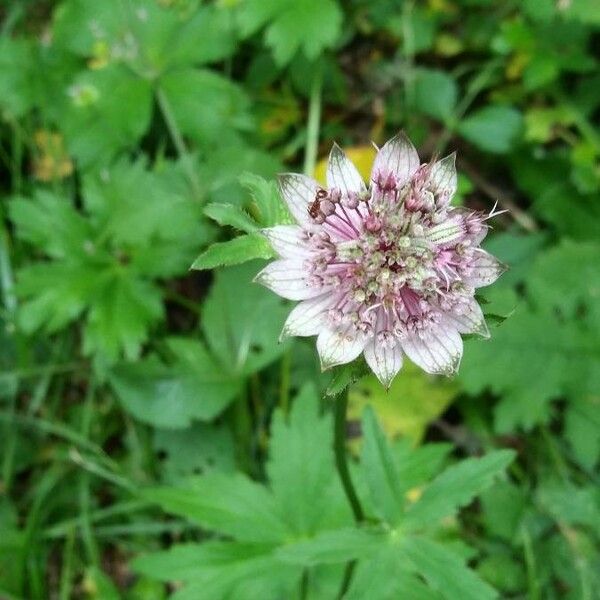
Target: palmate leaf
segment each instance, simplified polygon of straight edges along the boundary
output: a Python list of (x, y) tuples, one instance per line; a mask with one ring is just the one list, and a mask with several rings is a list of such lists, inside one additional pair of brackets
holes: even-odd
[(231, 474), (214, 472), (197, 478), (192, 478), (179, 486), (148, 489), (142, 493), (146, 499), (159, 505), (168, 512), (188, 519), (207, 529), (229, 536), (243, 542), (276, 544), (284, 540), (288, 532), (287, 526), (278, 515), (276, 501), (272, 493), (264, 486), (249, 479), (241, 473)]
[[(595, 301), (590, 301), (597, 292), (598, 281), (596, 265), (599, 245), (589, 242), (565, 242), (545, 253), (541, 251), (524, 273), (527, 301), (520, 304), (512, 317), (496, 330), (490, 340), (482, 344), (467, 342), (460, 378), (467, 393), (478, 393), (488, 388), (503, 398), (495, 409), (495, 426), (497, 431), (510, 431), (519, 426), (529, 428), (550, 418), (550, 401), (564, 395), (577, 398), (595, 397), (600, 393), (600, 376), (596, 366), (600, 357), (597, 341), (600, 330), (600, 312)], [(544, 373), (544, 377), (530, 377), (535, 372)], [(495, 365), (493, 369), (486, 368), (491, 364)]]
[(321, 564), (336, 564), (358, 559), (370, 557), (373, 553), (391, 542), (389, 534), (379, 529), (362, 529), (349, 527), (320, 533), (309, 539), (286, 544), (278, 550), (277, 555), (282, 561), (309, 567)]
[[(137, 559), (135, 568), (153, 578), (172, 580), (174, 575), (188, 584), (176, 595), (181, 598), (197, 598), (211, 590), (210, 599), (225, 598), (238, 585), (243, 587), (242, 597), (248, 597), (248, 589), (260, 589), (259, 598), (292, 597), (291, 590), (297, 587), (302, 574), (302, 567), (297, 559), (279, 556), (278, 552), (298, 540), (308, 539), (324, 528), (350, 524), (352, 519), (333, 466), (330, 420), (319, 415), (317, 394), (310, 386), (297, 398), (287, 422), (281, 413), (276, 414), (273, 425), (267, 472), (270, 479), (270, 486), (251, 481), (243, 474), (212, 473), (182, 482), (176, 486), (148, 489), (142, 495), (169, 512), (191, 520), (204, 528), (234, 538), (233, 542), (210, 543), (162, 552)], [(177, 563), (178, 567), (172, 570), (168, 566)], [(265, 570), (271, 573), (261, 576)]]
[(402, 520), (402, 529), (418, 529), (434, 525), (444, 517), (455, 514), (459, 509), (472, 501), (475, 496), (491, 485), (496, 477), (503, 472), (514, 459), (515, 453), (510, 450), (500, 450), (489, 453), (481, 458), (470, 458), (450, 467), (432, 481), (417, 501), (407, 511)]
[(417, 573), (436, 591), (444, 598), (448, 600), (492, 600), (498, 596), (495, 590), (478, 577), (474, 572), (466, 567), (462, 560), (442, 545), (422, 537), (409, 537), (401, 543), (403, 552), (410, 562)]
[(64, 110), (61, 127), (65, 135), (69, 152), (76, 157), (82, 166), (86, 167), (96, 164), (107, 164), (121, 150), (133, 147), (145, 132), (150, 124), (152, 105), (152, 91), (150, 81), (135, 77), (124, 65), (114, 64), (100, 70), (86, 70), (76, 77), (69, 89), (70, 105), (69, 110)]
[(155, 426), (169, 428), (179, 428), (188, 427), (194, 419), (207, 421), (215, 418), (236, 396), (242, 385), (242, 381), (232, 377), (222, 369), (200, 341), (178, 338), (169, 338), (166, 343), (173, 356), (169, 362), (163, 362), (153, 355), (141, 361), (117, 365), (109, 372), (109, 380), (125, 409), (141, 421)]
[(300, 575), (298, 569), (278, 563), (272, 556), (272, 546), (268, 545), (210, 541), (202, 544), (189, 544), (176, 546), (169, 551), (138, 557), (133, 564), (134, 569), (140, 574), (167, 582), (176, 580), (189, 582), (186, 586), (176, 593), (175, 598), (184, 599), (237, 597), (248, 597), (248, 590), (252, 589), (258, 591), (254, 597), (264, 599), (290, 597)]
[(159, 86), (166, 98), (175, 121), (183, 133), (202, 144), (213, 144), (222, 143), (224, 134), (231, 135), (234, 130), (248, 130), (253, 128), (253, 123), (248, 111), (250, 103), (245, 91), (239, 86), (221, 75), (210, 70), (186, 67), (168, 71), (161, 78)]
[(341, 31), (342, 14), (336, 0), (249, 0), (242, 5), (238, 18), (242, 35), (247, 36), (266, 26), (265, 38), (267, 45), (271, 47), (276, 62), (280, 65), (286, 65), (300, 49), (308, 58), (314, 61), (324, 48), (330, 48), (336, 43)]
[[(349, 597), (358, 599), (368, 582), (368, 571), (386, 574), (374, 589), (373, 598), (412, 597), (425, 600), (444, 598), (494, 598), (494, 592), (464, 565), (464, 559), (448, 546), (429, 540), (430, 533), (424, 530), (418, 535), (409, 531), (402, 518), (397, 528), (386, 522), (355, 526), (334, 467), (330, 418), (320, 416), (316, 391), (308, 386), (295, 400), (288, 419), (276, 411), (272, 425), (266, 483), (256, 483), (243, 474), (212, 473), (180, 482), (177, 486), (148, 489), (141, 493), (148, 501), (160, 504), (166, 511), (188, 519), (208, 530), (233, 539), (186, 546), (138, 558), (133, 566), (142, 574), (165, 581), (176, 578), (185, 584), (174, 597), (192, 600), (211, 590), (210, 599), (219, 600), (244, 589), (241, 597), (250, 597), (248, 590), (257, 585), (261, 598), (295, 597), (303, 571), (310, 569), (310, 580), (329, 566), (326, 586), (314, 588), (339, 590), (343, 575), (343, 566), (350, 560), (357, 560), (357, 578)], [(371, 414), (365, 416), (365, 435), (370, 439), (363, 456), (364, 470), (374, 470), (372, 491), (390, 497), (382, 506), (396, 514), (393, 502), (398, 498), (399, 512), (403, 513), (404, 499), (398, 490), (395, 497), (387, 494), (385, 487), (400, 489), (427, 476), (427, 468), (419, 469), (428, 456), (438, 465), (447, 449), (438, 447), (432, 452), (427, 451), (411, 464), (403, 465), (408, 449), (395, 453)], [(435, 518), (448, 514), (485, 486), (507, 461), (510, 452), (491, 453), (489, 460), (465, 461), (435, 480), (424, 496)], [(444, 508), (437, 507), (429, 498), (433, 492), (448, 496)], [(390, 482), (403, 473), (407, 474), (407, 482)], [(272, 576), (263, 578), (262, 570), (269, 570)], [(458, 492), (461, 482), (465, 488)]]
[(202, 326), (209, 346), (222, 365), (230, 374), (241, 377), (256, 372), (278, 358), (286, 348), (286, 343), (278, 343), (278, 338), (288, 311), (283, 301), (252, 281), (261, 266), (254, 260), (246, 264), (217, 271), (214, 283), (204, 304)]
[(380, 549), (367, 559), (361, 560), (358, 564), (345, 600), (395, 600), (403, 598), (414, 600), (439, 600), (441, 596), (429, 587), (414, 573), (408, 569), (404, 558), (395, 545), (390, 545)]
[(388, 441), (379, 424), (372, 408), (367, 406), (363, 415), (362, 428), (364, 436), (361, 457), (362, 477), (366, 481), (376, 516), (387, 523), (396, 524), (403, 510), (404, 500), (404, 494), (397, 464)]
[(284, 511), (281, 516), (296, 535), (309, 535), (324, 529), (330, 529), (349, 524), (351, 520), (351, 515), (334, 467), (332, 424), (330, 416), (320, 417), (316, 391), (312, 385), (307, 385), (297, 397), (292, 411), (287, 420), (281, 411), (276, 411), (271, 427), (270, 456), (267, 465), (267, 472), (272, 489), (279, 505)]

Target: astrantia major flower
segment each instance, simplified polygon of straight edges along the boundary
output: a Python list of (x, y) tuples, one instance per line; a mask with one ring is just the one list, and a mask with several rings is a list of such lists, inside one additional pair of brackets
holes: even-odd
[(305, 175), (285, 174), (280, 176), (280, 191), (298, 225), (279, 225), (263, 231), (280, 257), (259, 273), (257, 280), (281, 296), (301, 302), (292, 310), (284, 326), (283, 335), (307, 336), (318, 335), (317, 347), (323, 369), (350, 362), (363, 353), (369, 366), (384, 385), (388, 386), (401, 368), (404, 354), (428, 373), (452, 375), (458, 369), (463, 349), (461, 334), (489, 335), (482, 311), (474, 297), (476, 288), (492, 284), (504, 270), (504, 266), (479, 246), (487, 232), (486, 220), (492, 216), (448, 204), (456, 190), (457, 178), (454, 154), (430, 164), (421, 164), (415, 148), (402, 133), (384, 144), (376, 155), (368, 188), (352, 163), (336, 144), (331, 151), (327, 171), (327, 190)]

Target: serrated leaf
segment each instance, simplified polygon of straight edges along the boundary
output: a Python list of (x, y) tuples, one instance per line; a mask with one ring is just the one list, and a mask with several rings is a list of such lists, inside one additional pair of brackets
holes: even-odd
[(497, 598), (497, 593), (471, 570), (466, 567), (462, 560), (442, 545), (421, 537), (409, 537), (402, 542), (403, 551), (421, 577), (446, 600), (492, 600)]
[(204, 304), (202, 326), (210, 347), (225, 369), (232, 374), (240, 377), (258, 371), (279, 357), (285, 349), (286, 343), (279, 343), (278, 338), (289, 309), (283, 301), (252, 281), (261, 266), (255, 262), (245, 264), (216, 272), (215, 281)]
[(276, 63), (282, 66), (288, 63), (300, 48), (310, 60), (315, 60), (323, 49), (333, 47), (340, 33), (342, 14), (336, 0), (246, 0), (239, 14), (239, 22), (243, 36), (247, 36), (266, 26), (265, 38), (267, 45), (271, 47)]
[(359, 379), (370, 372), (365, 362), (357, 360), (350, 363), (333, 368), (333, 377), (325, 392), (327, 396), (334, 397), (340, 394), (349, 386), (359, 380)]
[(273, 492), (284, 512), (280, 515), (293, 533), (299, 536), (307, 536), (323, 529), (333, 528), (351, 523), (351, 514), (334, 466), (332, 424), (330, 416), (319, 416), (319, 400), (314, 386), (306, 385), (295, 400), (287, 422), (281, 410), (276, 411), (271, 427), (270, 456), (267, 466), (267, 472)]
[(244, 173), (239, 178), (240, 183), (250, 194), (253, 201), (253, 208), (256, 213), (255, 217), (262, 227), (269, 227), (281, 224), (295, 224), (295, 223), (280, 195), (275, 182), (266, 180), (256, 175), (249, 173)]
[(215, 72), (204, 69), (183, 68), (172, 70), (161, 76), (160, 89), (165, 96), (177, 125), (183, 133), (204, 144), (222, 144), (224, 132), (231, 135), (231, 131), (252, 129), (253, 125), (248, 112), (249, 100), (243, 89), (235, 83)]
[(442, 518), (456, 513), (459, 509), (472, 501), (475, 496), (491, 485), (496, 477), (503, 472), (514, 459), (515, 453), (509, 450), (500, 450), (492, 452), (481, 458), (470, 458), (450, 467), (437, 477), (433, 481), (425, 490), (421, 496), (408, 510), (402, 519), (402, 527), (408, 529), (422, 528), (438, 523)]
[(405, 566), (402, 556), (394, 545), (388, 545), (381, 548), (374, 552), (373, 556), (359, 561), (352, 578), (350, 587), (343, 599), (348, 600), (391, 600), (405, 598), (412, 600), (439, 600), (439, 595), (431, 589)]
[(371, 503), (378, 518), (390, 524), (396, 524), (403, 510), (404, 499), (398, 467), (390, 446), (379, 424), (372, 408), (369, 406), (364, 410), (362, 424), (363, 441), (361, 453), (361, 468), (362, 476), (367, 484), (371, 499)]
[(142, 343), (146, 341), (150, 327), (163, 316), (163, 308), (160, 290), (152, 283), (140, 279), (127, 277), (124, 273), (108, 273), (100, 279), (95, 291), (94, 300), (87, 313), (87, 326), (84, 333), (84, 352), (89, 355), (99, 353), (112, 362), (117, 360), (121, 350), (128, 359), (138, 358)]
[(110, 381), (124, 407), (139, 420), (160, 427), (177, 428), (188, 427), (193, 419), (210, 420), (219, 414), (233, 399), (240, 389), (241, 382), (227, 374), (209, 353), (201, 342), (182, 338), (171, 338), (167, 343), (175, 359), (165, 364), (154, 356), (132, 364), (126, 363), (114, 367), (109, 374)]
[(190, 268), (200, 270), (213, 269), (219, 267), (237, 265), (252, 260), (261, 258), (264, 259), (273, 257), (273, 253), (266, 239), (261, 234), (246, 234), (225, 242), (213, 244), (196, 259)]
[(303, 540), (281, 547), (277, 552), (277, 556), (283, 561), (310, 567), (319, 564), (336, 564), (370, 556), (375, 551), (390, 541), (387, 533), (381, 530), (371, 529), (346, 528), (321, 533), (308, 540)]
[[(528, 428), (551, 419), (550, 401), (565, 395), (572, 397), (589, 397), (600, 393), (600, 380), (596, 366), (600, 356), (596, 340), (600, 328), (600, 314), (597, 303), (589, 300), (595, 296), (598, 283), (595, 269), (597, 245), (590, 242), (564, 242), (546, 253), (538, 251), (537, 260), (532, 260), (522, 279), (526, 285), (527, 300), (518, 306), (514, 315), (495, 331), (491, 339), (484, 344), (468, 342), (459, 376), (466, 390), (470, 393), (489, 388), (503, 398), (495, 408), (495, 426), (497, 431), (510, 431), (519, 426)], [(544, 372), (545, 377), (531, 378), (531, 372)], [(484, 365), (494, 364), (494, 369), (486, 370)]]
[(239, 207), (231, 204), (221, 203), (211, 203), (205, 207), (204, 212), (207, 216), (214, 220), (221, 226), (230, 226), (246, 233), (252, 233), (257, 231), (261, 227), (246, 212), (246, 211)]
[(234, 537), (240, 541), (255, 543), (277, 543), (286, 537), (287, 528), (278, 515), (274, 497), (263, 485), (253, 482), (241, 473), (227, 474), (215, 472), (189, 480), (185, 486), (150, 488), (142, 492), (143, 497), (149, 501), (159, 505), (168, 512), (188, 519), (210, 530)]
[(249, 594), (262, 600), (274, 600), (289, 596), (297, 585), (300, 573), (296, 567), (283, 564), (275, 559), (272, 554), (272, 547), (268, 545), (250, 544), (215, 541), (210, 541), (200, 544), (190, 544), (175, 546), (169, 550), (139, 557), (132, 563), (135, 571), (146, 576), (167, 582), (174, 581), (183, 581), (187, 584), (178, 590), (172, 598), (191, 600), (203, 597), (212, 598), (240, 597)]
[(137, 78), (124, 66), (117, 64), (99, 70), (85, 70), (73, 82), (68, 91), (70, 99), (70, 109), (64, 111), (61, 126), (64, 132), (69, 152), (76, 157), (83, 166), (90, 166), (94, 164), (106, 164), (121, 150), (133, 147), (145, 132), (150, 124), (152, 104), (152, 91), (150, 82), (141, 78)]

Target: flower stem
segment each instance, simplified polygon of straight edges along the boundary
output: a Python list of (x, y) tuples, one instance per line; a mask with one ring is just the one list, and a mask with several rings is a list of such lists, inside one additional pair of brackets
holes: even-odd
[(347, 460), (346, 443), (346, 414), (348, 402), (348, 390), (346, 389), (337, 396), (335, 400), (334, 446), (335, 456), (337, 469), (341, 480), (344, 491), (349, 502), (356, 522), (361, 523), (364, 518), (364, 514), (350, 476)]
[(305, 147), (304, 166), (304, 174), (311, 177), (313, 176), (316, 163), (320, 123), (321, 113), (322, 72), (322, 66), (319, 62), (315, 67), (311, 88), (307, 126), (307, 138)]
[[(343, 488), (352, 510), (355, 521), (359, 525), (364, 519), (364, 514), (359, 499), (352, 482), (348, 466), (346, 447), (346, 415), (348, 403), (348, 387), (335, 398), (334, 419), (334, 449), (337, 469), (342, 483)], [(347, 563), (339, 593), (338, 598), (342, 599), (345, 595), (349, 587), (356, 563), (354, 559)]]

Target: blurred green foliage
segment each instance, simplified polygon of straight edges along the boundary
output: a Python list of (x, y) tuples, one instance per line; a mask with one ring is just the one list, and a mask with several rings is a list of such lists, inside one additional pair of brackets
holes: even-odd
[[(595, 0), (105, 0), (5, 0), (0, 6), (0, 286), (0, 598), (186, 598), (201, 599), (336, 598), (345, 585), (347, 600), (509, 598), (589, 600), (599, 597), (600, 574), (600, 241), (600, 4)], [(483, 296), (493, 338), (468, 341), (459, 377), (448, 383), (407, 368), (387, 394), (359, 369), (321, 374), (311, 340), (277, 341), (289, 305), (251, 281), (271, 252), (258, 230), (289, 219), (272, 180), (277, 171), (311, 169), (311, 151), (323, 157), (335, 139), (364, 167), (372, 158), (368, 141), (381, 142), (400, 127), (408, 131), (424, 158), (458, 150), (459, 202), (479, 209), (508, 208), (485, 244), (512, 269)], [(334, 470), (330, 397), (323, 394), (351, 384), (350, 470), (368, 518), (357, 527)], [(306, 123), (321, 109), (316, 138)]]

